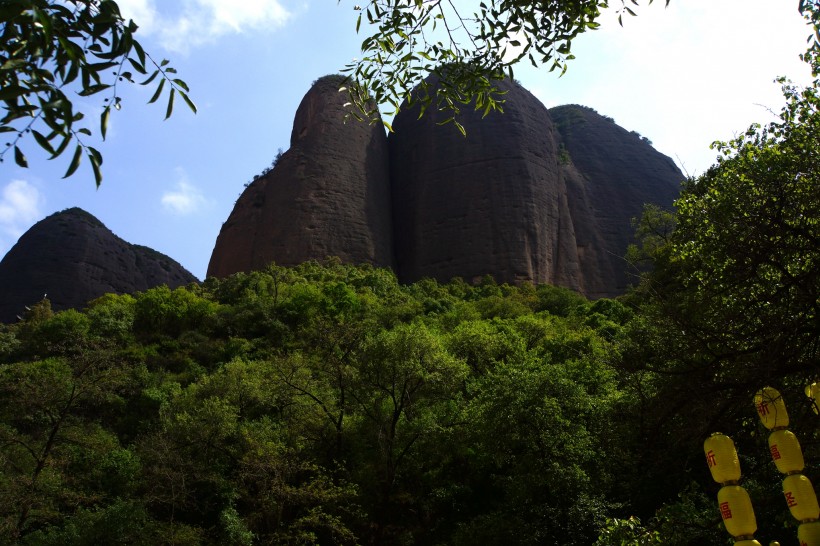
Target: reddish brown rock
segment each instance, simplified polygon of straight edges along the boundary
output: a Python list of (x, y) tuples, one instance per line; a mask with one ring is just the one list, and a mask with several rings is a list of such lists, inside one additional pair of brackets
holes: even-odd
[(450, 125), (438, 126), (447, 114), (430, 107), (420, 120), (416, 108), (405, 109), (393, 121), (394, 134), (389, 137), (396, 253), (399, 276), (406, 283), (429, 277), (444, 281), (457, 276), (472, 281), (490, 274), (499, 282), (531, 281), (580, 288), (579, 265), (558, 158), (557, 134), (546, 109), (533, 95), (516, 83), (505, 80), (499, 86), (506, 91), (504, 113), (492, 113), (482, 119), (482, 112), (465, 108), (460, 119), (468, 134), (464, 137)]
[(582, 275), (580, 289), (588, 298), (613, 297), (623, 293), (635, 277), (624, 257), (634, 234), (632, 219), (640, 217), (644, 204), (649, 203), (670, 209), (679, 192), (684, 176), (670, 158), (656, 151), (648, 140), (615, 124), (611, 118), (600, 115), (590, 108), (577, 105), (566, 105), (551, 109), (549, 113), (560, 134), (562, 172), (566, 187), (571, 221), (574, 227), (577, 248)]
[(654, 150), (646, 140), (586, 107), (562, 106), (549, 112), (535, 97), (514, 82), (502, 82), (501, 87), (506, 90), (504, 112), (481, 119), (482, 112), (465, 109), (461, 120), (467, 131), (466, 138), (449, 127), (438, 126), (443, 113), (430, 108), (419, 121), (416, 109), (403, 110), (394, 121), (395, 134), (390, 136), (392, 190), (397, 264), (400, 278), (407, 283), (428, 276), (444, 282), (457, 275), (471, 282), (488, 274), (500, 282), (544, 282), (575, 289), (592, 298), (613, 297), (624, 292), (632, 278), (624, 257), (634, 231), (631, 219), (639, 217), (645, 202), (670, 208), (684, 177), (670, 159)]
[(368, 263), (383, 267), (394, 267), (390, 207), (387, 140), (383, 126), (344, 120), (347, 95), (338, 91), (342, 77), (330, 76), (318, 80), (305, 96), (296, 112), (289, 150), (283, 154), (271, 171), (251, 184), (240, 197), (220, 232), (208, 268), (207, 275), (221, 277), (237, 272), (263, 268), (272, 262), (287, 266), (335, 255), (345, 263)]
[(46, 294), (54, 310), (83, 307), (91, 300), (108, 293), (132, 293), (165, 284), (172, 288), (198, 281), (195, 277), (174, 260), (149, 248), (128, 243), (111, 232), (94, 216), (77, 207), (50, 215), (30, 228), (0, 262), (0, 322), (15, 322), (29, 305), (39, 302)]
[(336, 255), (344, 262), (393, 267), (404, 283), (428, 277), (443, 281), (459, 276), (471, 282), (491, 274), (497, 281), (549, 283), (575, 289), (592, 298), (616, 296), (623, 293), (631, 279), (624, 257), (633, 232), (632, 219), (639, 216), (645, 202), (670, 207), (684, 177), (669, 158), (655, 151), (648, 142), (584, 106), (563, 106), (549, 111), (531, 94), (513, 81), (499, 84), (506, 92), (504, 114), (476, 112), (466, 107), (459, 118), (468, 131), (465, 138), (454, 127), (438, 125), (447, 114), (430, 107), (420, 120), (417, 108), (404, 108), (392, 123), (395, 131), (387, 140), (382, 129), (356, 122), (343, 124), (345, 96), (338, 93), (339, 78), (321, 78), (306, 95), (296, 114), (290, 150), (283, 155), (273, 170), (247, 187), (221, 231), (207, 273), (217, 276), (262, 268), (272, 261), (285, 266)]

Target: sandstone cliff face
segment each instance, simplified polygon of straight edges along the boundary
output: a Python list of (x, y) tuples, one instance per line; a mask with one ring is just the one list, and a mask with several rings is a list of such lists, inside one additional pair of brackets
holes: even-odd
[(78, 208), (72, 208), (52, 215), (32, 226), (0, 262), (0, 322), (15, 322), (28, 305), (39, 302), (46, 293), (54, 310), (84, 307), (87, 302), (106, 293), (131, 293), (145, 290), (165, 283), (172, 289), (198, 280), (174, 260), (149, 248), (128, 243), (115, 235), (92, 215)]
[(654, 150), (648, 142), (588, 108), (572, 105), (547, 110), (534, 96), (513, 81), (500, 82), (506, 92), (504, 114), (492, 113), (482, 120), (481, 113), (465, 107), (460, 118), (468, 133), (465, 138), (451, 126), (438, 126), (444, 115), (431, 106), (419, 120), (417, 108), (403, 108), (393, 122), (394, 132), (387, 139), (382, 128), (353, 121), (343, 125), (345, 95), (338, 94), (339, 79), (323, 78), (308, 92), (296, 113), (290, 148), (272, 171), (247, 187), (220, 233), (207, 273), (218, 276), (261, 268), (272, 262), (289, 265), (336, 255), (344, 262), (393, 267), (403, 283), (429, 277), (445, 282), (457, 276), (472, 282), (490, 274), (499, 282), (549, 283), (574, 289), (592, 298), (616, 296), (624, 292), (632, 278), (624, 258), (634, 230), (630, 220), (639, 217), (645, 202), (670, 208), (684, 177), (671, 160)]
[(611, 297), (623, 293), (629, 284), (634, 281), (634, 274), (624, 260), (628, 245), (633, 239), (632, 218), (639, 218), (646, 202), (670, 209), (679, 192), (684, 176), (670, 158), (656, 151), (649, 142), (617, 125), (610, 119), (600, 115), (590, 108), (576, 105), (567, 105), (551, 109), (549, 113), (560, 134), (561, 144), (562, 174), (566, 185), (571, 219), (574, 226), (582, 276), (581, 291), (590, 298)]
[(555, 129), (546, 108), (531, 94), (516, 83), (505, 81), (499, 85), (506, 92), (504, 114), (492, 113), (481, 120), (482, 111), (465, 108), (460, 119), (467, 132), (466, 138), (451, 127), (438, 126), (442, 114), (431, 107), (420, 120), (416, 108), (401, 111), (392, 124), (396, 132), (389, 137), (396, 253), (399, 276), (404, 282), (412, 282), (426, 276), (445, 281), (457, 276), (473, 281), (489, 274), (499, 282), (544, 282), (580, 289), (579, 264), (574, 242), (573, 227), (568, 221), (567, 195), (561, 180)]
[(650, 143), (589, 108), (570, 104), (548, 111), (535, 97), (515, 83), (506, 81), (500, 87), (507, 91), (504, 113), (481, 119), (481, 112), (466, 109), (463, 113), (467, 137), (436, 125), (438, 113), (431, 107), (420, 121), (415, 109), (402, 111), (393, 122), (395, 133), (389, 136), (396, 253), (399, 277), (407, 283), (428, 276), (444, 282), (457, 275), (471, 282), (490, 273), (498, 282), (545, 282), (578, 290), (589, 298), (612, 297), (622, 294), (635, 278), (624, 258), (634, 231), (632, 220), (639, 217), (646, 202), (670, 209), (684, 177), (671, 159), (654, 150)]
[(344, 263), (369, 263), (382, 267), (394, 267), (389, 189), (387, 139), (382, 126), (351, 121), (344, 124), (346, 94), (338, 92), (342, 79), (332, 76), (319, 79), (303, 99), (295, 116), (290, 149), (283, 154), (271, 171), (251, 184), (240, 197), (220, 232), (208, 268), (207, 275), (221, 277), (237, 272), (263, 268), (271, 262), (286, 266), (337, 255)]

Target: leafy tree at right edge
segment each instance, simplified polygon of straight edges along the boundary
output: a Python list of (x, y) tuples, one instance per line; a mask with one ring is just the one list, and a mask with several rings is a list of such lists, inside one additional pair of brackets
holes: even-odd
[[(769, 384), (784, 392), (793, 421), (790, 426), (804, 442), (808, 465), (816, 461), (816, 416), (810, 413), (802, 388), (820, 375), (820, 154), (820, 49), (812, 35), (810, 48), (802, 58), (811, 65), (816, 80), (805, 89), (780, 79), (786, 102), (777, 120), (766, 125), (754, 125), (733, 140), (713, 144), (720, 155), (714, 167), (685, 185), (673, 218), (651, 210), (642, 227), (644, 248), (654, 263), (654, 271), (645, 275), (638, 289), (630, 297), (640, 304), (641, 312), (631, 324), (628, 343), (623, 348), (623, 365), (642, 380), (642, 394), (646, 399), (641, 435), (646, 444), (646, 482), (636, 485), (647, 505), (686, 487), (688, 479), (708, 487), (700, 447), (705, 437), (716, 430), (732, 434), (744, 458), (744, 475), (764, 477), (771, 469), (764, 434), (759, 432), (752, 406), (752, 393)], [(816, 30), (820, 21), (820, 5), (806, 1), (800, 6)], [(757, 514), (762, 534), (779, 523), (764, 514)], [(715, 533), (723, 533), (716, 513), (711, 513)], [(773, 482), (771, 495), (779, 495), (779, 483)], [(671, 468), (686, 468), (686, 473), (671, 472)]]

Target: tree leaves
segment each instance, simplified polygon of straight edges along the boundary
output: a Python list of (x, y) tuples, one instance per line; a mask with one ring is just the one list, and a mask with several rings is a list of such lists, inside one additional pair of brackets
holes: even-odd
[(21, 150), (16, 146), (14, 146), (14, 154), (15, 162), (20, 166), (25, 168), (28, 167), (27, 161)]
[(444, 285), (430, 279), (402, 286), (390, 270), (328, 262), (276, 267), (172, 290), (162, 285), (131, 296), (107, 294), (83, 309), (52, 313), (47, 300), (32, 307), (17, 325), (0, 325), (0, 456), (6, 466), (0, 474), (0, 542), (32, 544), (161, 544), (184, 535), (189, 544), (362, 544), (407, 542), (417, 544), (540, 544), (549, 536), (568, 546), (593, 544), (601, 517), (633, 508), (622, 501), (631, 467), (640, 464), (630, 449), (628, 399), (602, 351), (611, 344), (584, 323), (603, 314), (613, 318), (626, 308), (614, 302), (591, 304), (571, 291), (550, 286), (469, 285), (459, 279)]
[[(817, 307), (820, 300), (820, 191), (820, 79), (802, 89), (781, 78), (786, 103), (777, 120), (766, 125), (754, 124), (731, 141), (712, 144), (719, 154), (717, 162), (702, 175), (687, 182), (677, 203), (673, 224), (653, 214), (644, 216), (644, 228), (638, 233), (654, 263), (654, 270), (640, 284), (653, 318), (647, 322), (655, 332), (660, 361), (650, 365), (682, 374), (693, 374), (691, 381), (682, 383), (681, 397), (689, 397), (684, 391), (696, 384), (698, 389), (713, 388), (725, 401), (760, 388), (760, 377), (791, 384), (814, 379), (819, 372), (816, 343), (820, 336)], [(815, 66), (820, 53), (812, 46), (803, 59)], [(644, 229), (653, 224), (675, 229), (658, 231)], [(639, 333), (642, 341), (647, 339), (646, 331)]]
[(162, 92), (165, 84), (165, 79), (161, 80), (157, 87), (155, 92), (149, 100), (148, 103), (149, 104), (156, 102), (161, 95)]
[[(418, 101), (452, 113), (455, 127), (464, 134), (463, 128), (457, 121), (460, 105), (468, 105), (475, 101), (475, 108), (484, 110), (485, 114), (502, 109), (503, 97), (498, 91), (497, 82), (507, 77), (512, 78), (512, 66), (524, 58), (536, 66), (542, 64), (563, 75), (574, 56), (570, 52), (571, 41), (581, 33), (598, 28), (601, 9), (609, 6), (609, 0), (559, 0), (548, 2), (528, 0), (496, 0), (481, 2), (477, 8), (466, 8), (455, 2), (424, 2), (420, 0), (371, 0), (363, 8), (357, 5), (356, 33), (361, 31), (363, 14), (371, 30), (361, 43), (362, 56), (345, 67), (344, 72), (359, 84), (362, 92), (354, 94), (352, 103), (362, 117), (375, 121), (379, 110), (369, 104), (371, 100), (390, 109), (387, 114), (396, 113), (404, 101), (410, 106)], [(424, 89), (416, 95), (415, 90), (424, 86), (424, 78), (432, 72), (443, 81), (433, 95)], [(621, 0), (621, 12), (635, 15), (635, 10), (625, 4), (638, 5), (638, 0)]]
[(172, 114), (173, 110), (174, 100), (176, 89), (171, 89), (168, 100), (167, 104), (166, 113), (165, 119), (168, 119)]
[(100, 128), (102, 138), (105, 140), (107, 132), (111, 108), (108, 104), (104, 109), (101, 115)]
[(70, 177), (76, 171), (80, 164), (82, 157), (82, 146), (77, 145), (74, 154), (67, 170), (63, 178), (64, 179)]
[[(180, 92), (187, 106), (195, 113), (197, 109), (188, 96), (189, 89), (186, 83), (175, 76), (176, 71), (166, 59), (158, 63), (146, 52), (133, 35), (137, 28), (133, 21), (124, 21), (115, 0), (17, 0), (0, 8), (0, 99), (3, 115), (0, 119), (0, 132), (17, 133), (10, 145), (0, 152), (0, 160), (13, 147), (16, 164), (22, 167), (29, 166), (20, 146), (26, 135), (31, 134), (37, 144), (54, 158), (59, 157), (73, 140), (88, 157), (98, 186), (101, 181), (102, 156), (81, 139), (94, 133), (83, 124), (84, 112), (74, 110), (73, 93), (84, 98), (104, 94), (104, 104), (99, 119), (99, 132), (104, 140), (107, 136), (112, 107), (119, 111), (122, 102), (118, 92), (118, 84), (122, 82), (134, 83), (132, 69), (145, 78), (140, 85), (148, 85), (160, 78), (149, 103), (156, 102), (165, 90), (170, 90), (166, 110), (166, 119), (172, 114), (175, 94)], [(66, 176), (74, 175), (80, 162), (76, 151), (66, 171)], [(150, 76), (147, 65), (154, 65)]]

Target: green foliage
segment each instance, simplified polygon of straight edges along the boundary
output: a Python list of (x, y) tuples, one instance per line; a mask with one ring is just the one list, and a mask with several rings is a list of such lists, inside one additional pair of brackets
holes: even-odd
[(594, 546), (645, 546), (655, 544), (664, 544), (658, 532), (645, 529), (638, 518), (632, 516), (626, 519), (608, 518), (606, 524)]
[(491, 369), (498, 363), (522, 357), (524, 350), (523, 341), (514, 333), (503, 327), (501, 323), (496, 321), (477, 320), (460, 323), (447, 338), (447, 344), (451, 353), (463, 360), (474, 372), (483, 373)]
[(165, 284), (138, 295), (135, 303), (134, 314), (134, 331), (148, 335), (177, 337), (184, 331), (202, 327), (204, 322), (215, 314), (218, 304), (181, 287), (171, 291)]
[(75, 310), (67, 310), (37, 324), (32, 333), (33, 341), (32, 345), (40, 348), (47, 354), (62, 354), (81, 351), (89, 334), (90, 322), (87, 316)]
[(820, 279), (817, 266), (820, 262), (820, 206), (818, 158), (813, 151), (820, 142), (820, 102), (817, 85), (801, 90), (784, 82), (784, 92), (787, 102), (779, 121), (764, 127), (752, 126), (745, 134), (730, 142), (714, 144), (722, 155), (717, 164), (689, 186), (677, 204), (678, 219), (672, 251), (680, 263), (684, 287), (701, 311), (699, 319), (709, 342), (721, 345), (722, 351), (737, 353), (757, 352), (766, 360), (777, 358), (779, 366), (799, 367), (814, 361), (814, 351), (804, 352), (820, 334), (816, 326)]
[(117, 447), (116, 437), (93, 418), (98, 412), (110, 415), (119, 402), (125, 376), (118, 363), (103, 353), (96, 352), (89, 354), (78, 354), (69, 359), (59, 358), (2, 365), (0, 370), (0, 461), (3, 465), (0, 480), (0, 536), (7, 538), (20, 538), (47, 524), (60, 523), (62, 513), (67, 509), (95, 505), (98, 501), (99, 469)]
[(135, 313), (136, 300), (130, 295), (123, 295), (107, 294), (90, 302), (87, 313), (90, 323), (91, 330), (97, 335), (106, 339), (121, 341), (127, 340), (133, 328)]
[(79, 508), (76, 513), (59, 525), (49, 526), (33, 533), (24, 539), (20, 544), (36, 546), (94, 546), (100, 544), (121, 544), (149, 546), (158, 538), (152, 531), (150, 519), (142, 506), (138, 503), (116, 500), (110, 505), (93, 508)]
[(669, 354), (658, 355), (669, 365), (674, 362), (683, 369), (723, 370), (713, 379), (749, 393), (757, 389), (762, 375), (777, 379), (797, 372), (809, 380), (818, 373), (815, 344), (818, 337), (817, 302), (820, 297), (820, 252), (820, 204), (818, 158), (814, 151), (820, 143), (820, 83), (800, 89), (782, 80), (786, 104), (778, 120), (765, 126), (754, 125), (733, 141), (713, 144), (720, 153), (719, 161), (703, 175), (688, 182), (676, 206), (676, 217), (651, 209), (647, 210), (639, 234), (643, 242), (643, 255), (652, 258), (656, 269), (645, 280), (642, 290), (654, 303), (652, 320), (669, 335)]
[[(715, 165), (702, 175), (686, 182), (674, 214), (651, 208), (646, 209), (631, 258), (652, 263), (652, 271), (644, 271), (639, 287), (625, 301), (637, 307), (636, 315), (619, 329), (619, 354), (615, 355), (632, 391), (641, 401), (630, 418), (647, 444), (640, 463), (645, 478), (629, 496), (660, 508), (652, 519), (635, 503), (648, 529), (659, 532), (665, 544), (723, 544), (727, 538), (714, 511), (714, 487), (704, 476), (698, 452), (708, 434), (718, 430), (733, 436), (743, 459), (744, 483), (753, 496), (761, 534), (776, 538), (789, 519), (773, 511), (768, 499), (777, 495), (780, 478), (772, 469), (770, 455), (750, 407), (753, 393), (768, 384), (778, 388), (788, 401), (794, 429), (799, 428), (806, 446), (816, 443), (816, 416), (811, 415), (802, 389), (820, 374), (817, 348), (818, 330), (820, 210), (818, 146), (820, 141), (820, 79), (802, 89), (781, 78), (785, 102), (777, 120), (766, 125), (753, 125), (733, 140), (713, 144), (720, 155)], [(813, 37), (804, 58), (818, 76), (820, 46)], [(816, 28), (820, 15), (818, 2), (801, 2), (801, 8)], [(805, 450), (807, 466), (817, 465), (818, 453), (809, 447)], [(688, 529), (688, 538), (678, 537), (681, 529)], [(686, 469), (670, 474), (669, 467)]]
[[(615, 406), (618, 400), (615, 377), (592, 344), (586, 350), (561, 363), (551, 363), (548, 354), (541, 356), (538, 349), (497, 365), (485, 374), (471, 379), (468, 387), (474, 396), (469, 404), (467, 418), (473, 438), (473, 486), (485, 493), (471, 502), (478, 512), (459, 526), (455, 543), (591, 544), (598, 523), (610, 507), (617, 450), (603, 447), (618, 444)], [(572, 498), (572, 502), (560, 502), (559, 498)]]
[(27, 544), (340, 544), (389, 543), (442, 544), (491, 543), (589, 544), (624, 496), (613, 486), (616, 473), (628, 474), (629, 437), (615, 418), (630, 406), (606, 357), (613, 346), (603, 331), (618, 333), (635, 319), (623, 305), (608, 300), (591, 304), (567, 291), (546, 287), (498, 285), (489, 278), (474, 287), (461, 281), (400, 286), (393, 273), (367, 266), (351, 267), (334, 260), (291, 268), (276, 267), (172, 290), (162, 286), (133, 296), (106, 295), (84, 309), (52, 313), (47, 301), (33, 307), (19, 324), (3, 327), (0, 372), (0, 542)]
[(19, 144), (29, 136), (53, 158), (63, 155), (73, 140), (76, 145), (64, 178), (76, 173), (84, 154), (90, 162), (97, 186), (102, 182), (102, 154), (83, 140), (93, 134), (85, 123), (86, 113), (75, 110), (71, 97), (74, 91), (83, 98), (102, 93), (106, 96), (99, 123), (100, 135), (105, 138), (112, 108), (117, 111), (123, 105), (116, 86), (125, 81), (147, 86), (159, 78), (156, 90), (149, 102), (154, 103), (167, 88), (166, 120), (172, 114), (175, 96), (179, 95), (191, 110), (196, 112), (196, 108), (188, 96), (188, 86), (178, 78), (167, 60), (157, 62), (145, 52), (134, 36), (138, 26), (132, 21), (125, 22), (115, 0), (71, 0), (64, 2), (49, 0), (17, 0), (0, 5), (0, 96), (4, 114), (0, 121), (0, 133), (8, 133), (11, 139), (0, 152), (0, 162), (11, 149), (17, 166), (28, 167), (28, 162)]
[(575, 292), (566, 288), (548, 285), (539, 285), (536, 291), (537, 303), (535, 307), (536, 311), (546, 311), (551, 314), (563, 317), (568, 317), (585, 304), (586, 300), (582, 296)]
[[(484, 113), (503, 110), (503, 94), (496, 85), (506, 77), (513, 78), (513, 65), (525, 58), (535, 66), (544, 65), (563, 74), (572, 55), (571, 43), (580, 33), (598, 28), (601, 10), (609, 6), (609, 0), (560, 1), (544, 3), (525, 0), (496, 0), (466, 9), (451, 2), (447, 3), (400, 0), (371, 0), (353, 8), (359, 12), (356, 29), (367, 34), (361, 45), (362, 57), (345, 67), (345, 71), (356, 84), (349, 87), (352, 102), (364, 118), (375, 119), (380, 104), (398, 112), (404, 99), (411, 106), (419, 101), (422, 113), (429, 107), (447, 112), (451, 116), (442, 123), (451, 123), (464, 134), (465, 130), (458, 120), (461, 108), (473, 108)], [(425, 79), (430, 72), (438, 76), (439, 84), (434, 91)], [(619, 14), (636, 14), (626, 0), (622, 0)]]

